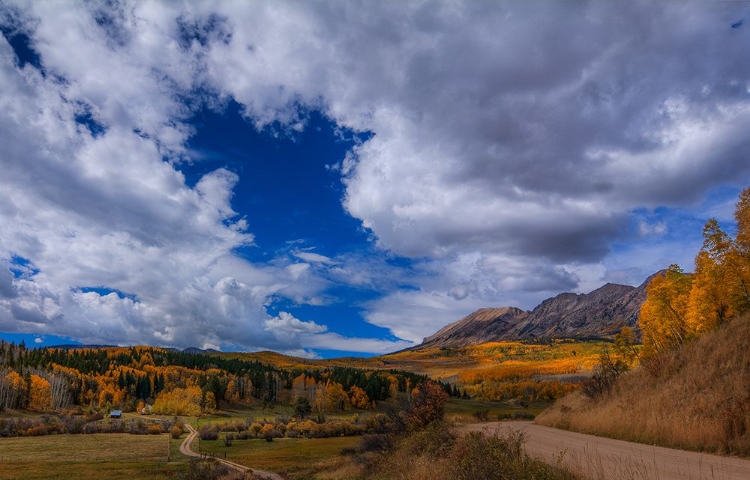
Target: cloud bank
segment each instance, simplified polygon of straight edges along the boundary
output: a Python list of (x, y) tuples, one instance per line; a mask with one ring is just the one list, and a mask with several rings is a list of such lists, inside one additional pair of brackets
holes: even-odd
[[(552, 293), (593, 288), (608, 279), (637, 283), (664, 264), (692, 258), (700, 239), (682, 235), (679, 226), (698, 222), (717, 206), (710, 194), (720, 188), (736, 189), (750, 182), (750, 64), (744, 61), (750, 41), (743, 4), (630, 2), (356, 2), (282, 2), (250, 3), (119, 2), (105, 7), (95, 3), (7, 2), (0, 6), (0, 169), (0, 330), (63, 334), (88, 342), (215, 346), (300, 352), (345, 347), (355, 351), (380, 352), (408, 345), (399, 341), (346, 337), (328, 330), (323, 320), (299, 320), (285, 312), (271, 316), (266, 307), (278, 297), (302, 304), (324, 304), (331, 285), (366, 286), (381, 293), (364, 306), (367, 320), (413, 342), (480, 306), (510, 304), (528, 308)], [(336, 165), (345, 188), (342, 207), (371, 233), (378, 254), (370, 259), (344, 252), (331, 257), (300, 250), (263, 265), (236, 256), (236, 249), (255, 242), (243, 212), (235, 212), (231, 202), (239, 173), (220, 168), (189, 184), (178, 167), (192, 158), (186, 143), (198, 127), (189, 120), (200, 108), (222, 109), (229, 99), (239, 102), (246, 120), (259, 129), (295, 132), (306, 128), (307, 113), (317, 109), (342, 128), (372, 134)], [(25, 64), (16, 53), (20, 42), (35, 52)], [(388, 262), (388, 256), (411, 258), (409, 270)]]

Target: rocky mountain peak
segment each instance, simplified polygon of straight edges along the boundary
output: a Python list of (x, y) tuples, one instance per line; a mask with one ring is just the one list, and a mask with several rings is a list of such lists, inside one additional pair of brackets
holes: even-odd
[(425, 338), (422, 344), (414, 348), (447, 347), (458, 347), (505, 340), (566, 338), (611, 338), (626, 325), (638, 331), (638, 314), (646, 296), (646, 288), (653, 275), (638, 287), (609, 283), (587, 294), (563, 293), (542, 302), (534, 309), (528, 312), (515, 307), (482, 308), (462, 319), (448, 325), (431, 336)]

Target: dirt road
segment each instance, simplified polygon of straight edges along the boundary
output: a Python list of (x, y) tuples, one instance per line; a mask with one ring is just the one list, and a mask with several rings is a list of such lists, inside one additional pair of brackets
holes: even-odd
[[(283, 480), (282, 477), (274, 473), (258, 470), (224, 459), (216, 458), (216, 460), (232, 468), (241, 472), (251, 472), (258, 478), (266, 480)], [(183, 441), (180, 446), (180, 452), (186, 456), (199, 457), (202, 455), (191, 450), (190, 445), (198, 434), (198, 432), (190, 424), (185, 424), (185, 427), (189, 430), (189, 434)]]
[(744, 480), (750, 479), (750, 460), (698, 453), (633, 443), (571, 432), (537, 425), (531, 422), (494, 422), (464, 426), (463, 431), (496, 431), (504, 429), (520, 430), (526, 433), (526, 447), (529, 454), (539, 457), (554, 464), (561, 458), (565, 464), (591, 479), (600, 480)]

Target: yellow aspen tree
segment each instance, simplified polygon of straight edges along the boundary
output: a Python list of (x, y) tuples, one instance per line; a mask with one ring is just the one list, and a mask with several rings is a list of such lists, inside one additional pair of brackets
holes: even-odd
[(370, 409), (370, 401), (368, 396), (366, 392), (361, 388), (354, 385), (349, 389), (349, 396), (351, 405), (356, 408), (361, 409)]
[(743, 311), (750, 309), (750, 186), (741, 192), (735, 211), (735, 219), (737, 223), (737, 233), (735, 239), (735, 247), (733, 252), (736, 257), (735, 263), (736, 274), (738, 278), (739, 288), (737, 303), (738, 303), (738, 310)]
[(648, 356), (669, 348), (685, 343), (693, 334), (690, 330), (686, 320), (689, 307), (689, 300), (692, 283), (692, 276), (685, 274), (679, 266), (672, 264), (663, 274), (655, 276), (647, 288), (647, 298), (641, 308), (639, 316), (639, 323), (643, 334), (644, 354)]
[(292, 398), (294, 402), (298, 398), (305, 398), (309, 400), (307, 392), (307, 376), (303, 373), (295, 377), (292, 381)]
[(227, 385), (226, 391), (224, 395), (224, 400), (231, 403), (239, 403), (239, 394), (236, 387), (234, 380), (230, 380)]
[(26, 383), (22, 376), (14, 371), (10, 371), (2, 380), (5, 387), (4, 394), (0, 396), (0, 407), (8, 408), (12, 409), (21, 407), (23, 396), (26, 389)]
[(741, 192), (735, 211), (735, 219), (737, 223), (737, 229), (736, 242), (743, 254), (750, 255), (750, 186)]
[(741, 194), (735, 210), (735, 218), (737, 222), (737, 233), (734, 240), (721, 229), (716, 219), (710, 219), (703, 228), (704, 244), (696, 259), (697, 288), (695, 292), (695, 298), (691, 300), (693, 313), (709, 328), (716, 324), (721, 323), (738, 314), (750, 309), (750, 189), (745, 189)]
[(703, 249), (697, 256), (695, 261), (696, 265), (695, 274), (689, 301), (688, 322), (689, 327), (699, 335), (712, 329), (729, 318), (735, 313), (732, 308), (728, 299), (725, 281), (724, 269)]
[(635, 332), (629, 326), (623, 326), (620, 332), (614, 336), (614, 349), (628, 366), (631, 366), (638, 357), (638, 352)]
[(327, 411), (336, 411), (349, 410), (350, 404), (349, 398), (341, 384), (328, 380), (326, 387), (326, 398), (325, 403)]
[(197, 416), (201, 413), (201, 408), (202, 392), (200, 387), (194, 386), (184, 388), (175, 388), (169, 391), (165, 390), (158, 395), (152, 409), (152, 413)]
[(30, 378), (29, 403), (28, 407), (30, 410), (41, 411), (49, 411), (52, 407), (52, 397), (50, 383), (45, 379), (34, 374), (32, 374)]
[(208, 391), (205, 395), (204, 411), (208, 412), (212, 412), (217, 409), (216, 398), (214, 392)]

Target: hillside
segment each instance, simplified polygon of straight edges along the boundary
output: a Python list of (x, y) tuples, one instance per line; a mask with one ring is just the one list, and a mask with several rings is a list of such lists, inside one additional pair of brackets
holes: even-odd
[(433, 335), (426, 338), (416, 349), (433, 348), (454, 348), (506, 340), (550, 339), (555, 338), (611, 338), (625, 325), (637, 330), (639, 310), (646, 298), (646, 288), (653, 276), (637, 287), (609, 283), (587, 294), (563, 293), (544, 301), (530, 312), (513, 307), (481, 309), (458, 321), (448, 325)]
[(545, 425), (645, 443), (689, 449), (736, 453), (746, 455), (750, 454), (750, 353), (747, 348), (750, 337), (750, 314), (736, 318), (679, 349), (667, 351), (646, 361), (643, 367), (624, 374), (610, 393), (591, 399), (579, 392), (566, 396), (536, 420)]

